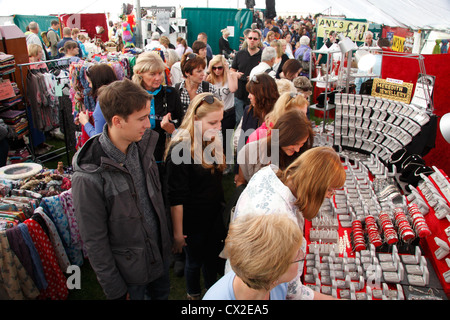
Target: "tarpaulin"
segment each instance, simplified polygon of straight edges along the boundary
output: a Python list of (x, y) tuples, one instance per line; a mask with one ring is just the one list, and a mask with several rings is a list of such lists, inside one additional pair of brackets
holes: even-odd
[[(86, 31), (91, 39), (94, 39), (100, 37), (103, 42), (108, 42), (108, 27), (106, 15), (103, 13), (85, 13), (83, 14), (64, 14), (60, 16), (61, 19), (64, 25), (70, 28), (78, 28)], [(101, 35), (97, 33), (96, 29), (97, 25), (103, 27), (104, 31)]]

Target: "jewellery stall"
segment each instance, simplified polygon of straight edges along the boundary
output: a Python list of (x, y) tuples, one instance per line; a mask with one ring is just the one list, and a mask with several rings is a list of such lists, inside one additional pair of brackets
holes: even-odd
[(332, 145), (340, 155), (347, 174), (345, 185), (330, 198), (325, 200), (317, 216), (311, 221), (305, 222), (305, 236), (308, 246), (304, 267), (304, 283), (315, 290), (341, 298), (356, 300), (442, 300), (450, 296), (450, 178), (439, 168), (426, 166), (420, 155), (411, 153), (411, 146), (422, 143), (423, 136), (428, 134), (429, 126), (433, 126), (433, 116), (428, 109), (396, 100), (366, 95), (337, 93), (335, 97), (335, 122), (327, 125), (325, 131), (318, 125), (315, 145)]

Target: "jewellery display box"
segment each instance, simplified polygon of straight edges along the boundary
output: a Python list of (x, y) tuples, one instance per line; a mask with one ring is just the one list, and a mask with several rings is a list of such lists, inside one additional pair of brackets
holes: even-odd
[(430, 121), (430, 116), (423, 110), (414, 106), (400, 102), (371, 96), (340, 93), (335, 95), (335, 111), (334, 144), (342, 147), (361, 151), (367, 153), (373, 153), (386, 163), (389, 159), (391, 155), (409, 144), (420, 132), (422, 127)]
[[(344, 187), (336, 192), (331, 199), (325, 199), (316, 218), (305, 222), (305, 234), (308, 244), (303, 276), (304, 283), (317, 291), (340, 298), (358, 300), (382, 299), (387, 300), (446, 300), (449, 293), (441, 285), (450, 282), (450, 265), (445, 268), (436, 268), (436, 261), (450, 264), (450, 227), (444, 230), (449, 233), (445, 237), (434, 235), (434, 226), (429, 224), (432, 218), (441, 217), (442, 223), (449, 223), (446, 194), (450, 197), (450, 185), (440, 171), (428, 177), (424, 176), (418, 188), (411, 187), (413, 191), (407, 198), (397, 186), (394, 179), (382, 162), (374, 155), (367, 155), (352, 151), (342, 151), (340, 155), (346, 170), (346, 181)], [(435, 250), (423, 250), (421, 245), (432, 242), (435, 246)], [(433, 178), (439, 182), (440, 188), (434, 182)]]

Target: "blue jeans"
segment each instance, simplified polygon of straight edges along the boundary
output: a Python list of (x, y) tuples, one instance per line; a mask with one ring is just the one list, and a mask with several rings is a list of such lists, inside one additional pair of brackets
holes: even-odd
[(170, 288), (169, 266), (168, 263), (164, 267), (164, 274), (157, 279), (146, 285), (132, 285), (128, 286), (128, 292), (131, 300), (168, 300), (169, 296)]
[(186, 239), (187, 246), (184, 248), (186, 254), (185, 275), (186, 279), (187, 293), (191, 295), (201, 295), (200, 278), (200, 270), (202, 271), (204, 280), (205, 288), (208, 289), (217, 281), (218, 274), (223, 273), (223, 266), (221, 271), (221, 260), (218, 256), (221, 250), (221, 246), (220, 241), (211, 239), (209, 235), (205, 233), (199, 234), (189, 234)]
[(235, 111), (236, 121), (236, 125), (238, 125), (244, 113), (245, 106), (247, 101), (239, 99), (235, 97)]

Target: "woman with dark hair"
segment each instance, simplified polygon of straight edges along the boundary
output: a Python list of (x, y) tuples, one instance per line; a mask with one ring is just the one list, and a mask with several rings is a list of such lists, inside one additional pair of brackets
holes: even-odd
[(60, 50), (61, 53), (64, 53), (64, 58), (69, 58), (69, 63), (76, 62), (80, 61), (81, 59), (79, 56), (79, 50), (80, 48), (76, 41), (68, 40), (70, 41), (66, 41), (64, 45)]
[(185, 79), (175, 85), (175, 89), (179, 92), (180, 97), (183, 108), (183, 114), (185, 114), (190, 103), (195, 96), (204, 92), (211, 92), (215, 96), (217, 96), (217, 90), (215, 86), (208, 82), (204, 81), (206, 64), (205, 59), (194, 53), (185, 53), (182, 58), (180, 63), (183, 76)]
[(249, 94), (250, 105), (245, 108), (242, 124), (242, 130), (255, 129), (259, 127), (263, 122), (267, 114), (271, 112), (279, 96), (279, 94), (276, 82), (272, 77), (264, 73), (255, 76), (247, 82), (246, 88)]
[(302, 67), (301, 62), (296, 59), (288, 59), (284, 64), (282, 68), (282, 72), (279, 75), (281, 79), (287, 79), (291, 81), (298, 76), (302, 70)]
[[(248, 137), (255, 130), (262, 125), (267, 114), (271, 112), (279, 96), (279, 91), (275, 79), (265, 73), (264, 73), (253, 76), (247, 83), (245, 88), (249, 93), (248, 97), (251, 104), (245, 107), (243, 116), (239, 124), (235, 133), (234, 143), (235, 145), (237, 155), (242, 147), (247, 143)], [(234, 166), (235, 178), (235, 183), (238, 176), (239, 166)]]
[(102, 63), (100, 64), (94, 65), (88, 68), (86, 72), (86, 76), (88, 81), (91, 88), (90, 94), (96, 102), (95, 108), (92, 114), (89, 114), (89, 111), (80, 112), (78, 119), (80, 123), (84, 128), (84, 130), (89, 137), (91, 137), (102, 132), (103, 131), (103, 127), (106, 122), (102, 113), (99, 103), (97, 99), (98, 91), (102, 86), (107, 85), (117, 80), (118, 80), (116, 75), (113, 69), (107, 64)]
[(301, 153), (311, 148), (313, 144), (314, 134), (311, 124), (303, 111), (297, 108), (293, 108), (279, 117), (275, 124), (271, 129), (272, 134), (258, 140), (249, 143), (244, 146), (239, 153), (237, 159), (239, 166), (239, 175), (236, 182), (236, 187), (242, 184), (246, 184), (255, 173), (263, 167), (272, 164), (283, 170), (289, 166)]
[(180, 58), (181, 59), (185, 53), (193, 53), (192, 48), (189, 47), (185, 39), (181, 37), (178, 37), (176, 40), (176, 46), (175, 50), (178, 55)]
[(194, 53), (198, 55), (205, 60), (206, 64), (206, 66), (207, 68), (211, 59), (211, 58), (207, 56), (207, 45), (203, 41), (197, 40), (193, 43), (192, 47), (193, 53)]

